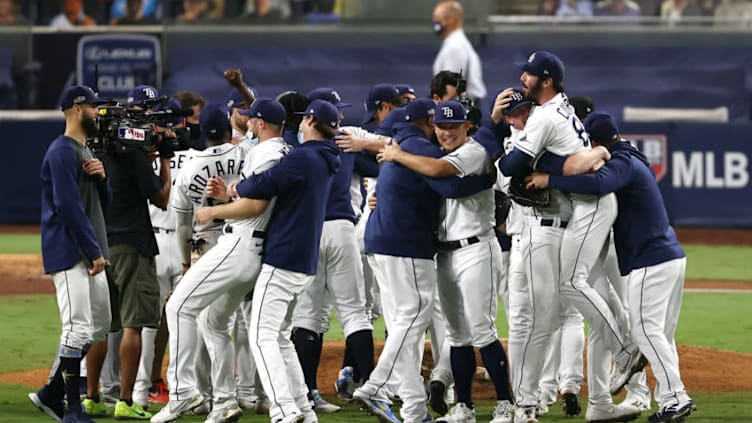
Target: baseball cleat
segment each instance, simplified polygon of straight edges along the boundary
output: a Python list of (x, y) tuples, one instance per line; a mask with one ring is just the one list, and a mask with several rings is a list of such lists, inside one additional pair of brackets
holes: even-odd
[(318, 412), (327, 414), (330, 413), (334, 413), (340, 411), (341, 407), (330, 403), (323, 399), (321, 395), (319, 390), (311, 390), (312, 404), (313, 408)]
[(240, 408), (246, 410), (253, 409), (255, 410), (258, 401), (256, 397), (252, 396), (253, 397), (239, 397), (237, 398), (237, 402)]
[(275, 420), (275, 423), (301, 423), (304, 421), (305, 417), (303, 413), (299, 411), (295, 411), (282, 418)]
[(216, 409), (211, 411), (208, 416), (204, 423), (233, 423), (238, 421), (243, 414), (242, 409), (237, 405), (233, 405), (219, 409)]
[(476, 423), (475, 410), (470, 408), (464, 403), (458, 402), (455, 406), (451, 408), (447, 414), (441, 417), (436, 420), (437, 423)]
[(132, 402), (132, 405), (128, 405), (125, 401), (117, 401), (114, 412), (114, 420), (149, 420), (153, 417), (152, 413), (146, 412), (137, 402)]
[(82, 403), (83, 410), (90, 416), (95, 417), (106, 417), (112, 415), (112, 411), (106, 406), (102, 400), (98, 402), (89, 398), (85, 398)]
[(64, 411), (64, 405), (62, 399), (53, 399), (48, 395), (46, 386), (41, 389), (41, 390), (35, 393), (29, 393), (28, 396), (31, 401), (38, 409), (46, 414), (57, 422), (62, 422)]
[(651, 407), (650, 402), (649, 395), (646, 397), (638, 394), (634, 394), (630, 392), (628, 392), (624, 400), (619, 404), (630, 405), (637, 407), (641, 411), (649, 411)]
[(696, 410), (696, 406), (692, 400), (689, 400), (688, 402), (676, 404), (662, 409), (649, 417), (647, 422), (652, 423), (677, 422), (684, 422), (687, 417)]
[(354, 390), (353, 369), (350, 365), (340, 370), (338, 374), (338, 377), (335, 382), (335, 390), (340, 398), (348, 400), (352, 400), (352, 395)]
[(581, 408), (578, 397), (575, 393), (570, 392), (566, 392), (562, 394), (562, 404), (564, 413), (568, 416), (573, 416), (581, 414)]
[(402, 423), (400, 419), (395, 415), (391, 409), (391, 406), (386, 401), (374, 400), (358, 394), (356, 391), (353, 395), (353, 400), (362, 405), (362, 408), (370, 414), (376, 416), (382, 423)]
[(536, 417), (539, 417), (548, 414), (550, 410), (549, 409), (548, 405), (543, 402), (539, 402), (537, 406), (536, 407)]
[(435, 370), (429, 383), (429, 405), (433, 411), (442, 416), (447, 414), (449, 409), (446, 399), (448, 388), (450, 384), (450, 376), (446, 371), (440, 370)]
[(517, 407), (515, 411), (514, 423), (539, 423), (535, 415), (536, 406), (529, 406), (527, 407)]
[[(508, 400), (502, 400), (497, 402), (497, 405), (493, 413), (492, 419), (490, 423), (513, 423), (514, 419), (515, 409), (514, 405)], [(536, 406), (536, 413), (538, 409)]]
[(167, 423), (176, 420), (181, 415), (189, 412), (200, 406), (204, 403), (202, 395), (200, 394), (186, 400), (181, 400), (171, 401), (166, 405), (157, 413), (151, 418), (151, 423)]
[(154, 403), (167, 404), (169, 401), (169, 391), (167, 386), (164, 381), (155, 382), (149, 389), (148, 398), (148, 402)]
[(640, 410), (635, 407), (630, 405), (598, 404), (589, 404), (585, 415), (587, 423), (604, 423), (627, 422), (637, 419), (640, 415)]
[(610, 393), (615, 396), (628, 382), (634, 374), (640, 371), (646, 366), (648, 362), (645, 356), (637, 349), (636, 349), (630, 353), (623, 350), (615, 359), (616, 363), (616, 372), (611, 379), (610, 388)]

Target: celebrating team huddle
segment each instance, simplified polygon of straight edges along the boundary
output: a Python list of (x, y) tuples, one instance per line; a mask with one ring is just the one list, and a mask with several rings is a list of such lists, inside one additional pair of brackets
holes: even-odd
[[(190, 414), (204, 414), (208, 423), (233, 422), (250, 412), (268, 415), (272, 423), (317, 422), (320, 415), (341, 410), (322, 397), (315, 381), (332, 310), (344, 328), (346, 350), (335, 386), (339, 398), (356, 404), (382, 422), (476, 423), (472, 381), (480, 372), (493, 383), (497, 399), (490, 423), (538, 423), (559, 398), (567, 416), (581, 415), (580, 395), (583, 383), (584, 320), (589, 324), (586, 422), (630, 422), (652, 407), (644, 369), (649, 362), (658, 383), (652, 395), (658, 406), (649, 423), (684, 421), (696, 408), (682, 385), (674, 337), (681, 301), (686, 258), (671, 226), (649, 162), (629, 141), (621, 139), (614, 118), (606, 113), (583, 111), (563, 93), (564, 65), (556, 55), (539, 50), (520, 66), (522, 87), (499, 91), (482, 123), (464, 92), (465, 82), (460, 74), (444, 70), (433, 77), (431, 98), (416, 98), (410, 86), (378, 84), (369, 91), (363, 127), (340, 126), (349, 106), (332, 87), (257, 98), (236, 70), (225, 75), (232, 88), (225, 104), (209, 103), (186, 92), (159, 103), (155, 87), (135, 87), (127, 105), (160, 116), (151, 126), (159, 136), (153, 145), (123, 147), (94, 159), (87, 140), (98, 135), (94, 108), (106, 103), (85, 86), (70, 87), (62, 97), (67, 131), (49, 147), (42, 168), (43, 203), (42, 233), (45, 270), (54, 277), (63, 329), (59, 354), (47, 385), (29, 397), (37, 407), (56, 421), (85, 423), (102, 416), (166, 423)], [(375, 362), (372, 322), (382, 315), (388, 335), (382, 352)], [(499, 340), (495, 321), (500, 297), (509, 321), (508, 351)], [(434, 368), (427, 384), (421, 374), (421, 362), (429, 329)], [(200, 110), (197, 122), (168, 112), (182, 107)], [(166, 344), (170, 355), (166, 382), (159, 377)], [(612, 398), (624, 388), (628, 396), (617, 405)], [(199, 132), (184, 129), (198, 123)]]

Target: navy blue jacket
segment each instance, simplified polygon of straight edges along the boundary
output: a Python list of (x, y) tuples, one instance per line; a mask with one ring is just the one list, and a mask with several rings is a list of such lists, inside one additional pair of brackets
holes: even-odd
[[(437, 228), (439, 223), (439, 212), (445, 198), (462, 198), (490, 188), (492, 182), (488, 175), (478, 175), (461, 178), (455, 176), (441, 179), (435, 179), (419, 175), (401, 164), (387, 161), (381, 168), (376, 188), (377, 208), (370, 214), (365, 233), (365, 252), (402, 257), (431, 259), (438, 250)], [(436, 158), (442, 157), (443, 153), (437, 145), (430, 142), (422, 131), (412, 124), (398, 131), (396, 138), (402, 150), (409, 153)]]
[(567, 192), (601, 195), (615, 192), (618, 203), (618, 215), (614, 224), (614, 239), (621, 275), (628, 275), (632, 270), (662, 263), (685, 256), (673, 229), (670, 225), (664, 203), (652, 170), (645, 156), (628, 142), (624, 141), (617, 143), (611, 150), (612, 157), (597, 173), (565, 177), (551, 174), (548, 186)]
[(366, 153), (347, 153), (340, 151), (340, 157), (341, 165), (334, 177), (328, 199), (325, 216), (325, 221), (340, 219), (346, 219), (356, 223), (356, 218), (355, 213), (352, 207), (350, 190), (353, 174), (357, 174), (364, 177), (374, 177), (378, 176), (378, 165), (374, 156), (367, 155)]
[[(89, 263), (103, 254), (93, 227), (87, 215), (80, 195), (78, 181), (82, 171), (82, 163), (71, 144), (77, 141), (62, 135), (51, 143), (44, 157), (40, 173), (41, 185), (41, 243), (44, 269), (47, 274), (68, 269), (83, 260)], [(105, 208), (111, 196), (110, 184), (106, 181), (98, 184), (98, 193), (101, 206)]]
[(335, 174), (340, 167), (339, 150), (331, 141), (308, 141), (295, 148), (276, 165), (260, 174), (251, 175), (238, 184), (237, 191), (239, 195), (250, 198), (265, 199), (277, 198), (267, 230), (264, 246), (263, 262), (281, 269), (312, 275), (316, 274), (319, 252), (319, 245), (326, 208), (326, 203)]

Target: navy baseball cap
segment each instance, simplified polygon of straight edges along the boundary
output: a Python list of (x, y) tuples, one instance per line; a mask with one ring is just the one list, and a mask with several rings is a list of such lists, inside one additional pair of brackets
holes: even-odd
[[(228, 94), (226, 98), (226, 107), (230, 109), (244, 106), (248, 106), (243, 98), (237, 89), (232, 89)], [(252, 87), (248, 87), (249, 91), (253, 98), (256, 98), (256, 92)]]
[(400, 95), (399, 91), (393, 84), (378, 84), (373, 86), (369, 92), (367, 99), (364, 104), (366, 112), (371, 113), (371, 114), (376, 111), (382, 102), (390, 102)]
[(315, 89), (307, 94), (308, 101), (313, 101), (319, 99), (324, 100), (329, 102), (339, 109), (353, 106), (352, 103), (342, 102), (341, 98), (338, 92), (332, 88), (325, 87)]
[(569, 98), (570, 105), (574, 108), (576, 116), (581, 120), (587, 117), (591, 113), (595, 110), (593, 101), (590, 97), (586, 96), (580, 96), (576, 97)]
[(563, 82), (565, 70), (563, 62), (555, 55), (546, 51), (538, 51), (531, 54), (527, 61), (523, 63), (517, 63), (518, 68), (533, 75), (544, 78), (551, 78), (556, 85)]
[(146, 100), (155, 99), (159, 97), (159, 93), (157, 89), (151, 86), (147, 85), (141, 85), (133, 88), (128, 92), (127, 97), (127, 106), (142, 105)]
[(325, 100), (318, 99), (313, 101), (309, 104), (304, 112), (296, 112), (297, 115), (311, 116), (318, 122), (329, 126), (333, 128), (337, 128), (339, 123), (339, 110), (331, 103)]
[(61, 110), (68, 110), (76, 104), (87, 104), (95, 106), (109, 102), (98, 97), (90, 87), (81, 85), (76, 85), (66, 88), (62, 95), (60, 103), (61, 105)]
[(617, 123), (613, 116), (604, 112), (592, 112), (584, 121), (585, 130), (589, 133), (591, 139), (601, 144), (605, 144), (619, 140), (619, 131)]
[(283, 105), (274, 99), (266, 97), (260, 97), (255, 100), (249, 109), (243, 109), (237, 110), (240, 114), (254, 118), (258, 118), (270, 123), (280, 125), (284, 125), (287, 115), (287, 113)]
[(535, 103), (532, 99), (526, 98), (522, 89), (520, 88), (515, 88), (513, 92), (510, 95), (511, 100), (508, 104), (507, 108), (503, 110), (502, 114), (505, 116), (509, 116), (510, 115), (520, 108), (527, 105), (531, 106)]
[[(181, 106), (178, 100), (174, 98), (171, 98), (165, 102), (158, 103), (154, 108), (153, 111), (157, 112), (162, 111), (176, 111), (181, 110)], [(184, 117), (180, 116), (171, 116), (169, 117), (165, 117), (156, 122), (161, 127), (171, 128), (178, 125), (184, 121)]]
[(400, 95), (408, 93), (415, 94), (415, 91), (413, 87), (409, 85), (405, 84), (396, 84), (395, 86), (397, 89)]
[(436, 110), (434, 118), (434, 124), (455, 123), (463, 123), (467, 121), (467, 112), (464, 106), (460, 103), (456, 101), (445, 101), (436, 105)]
[(405, 121), (411, 122), (418, 120), (426, 119), (431, 116), (434, 116), (436, 112), (436, 105), (433, 100), (425, 98), (421, 98), (409, 103), (405, 107), (406, 110)]
[(223, 104), (217, 103), (210, 103), (201, 109), (199, 120), (200, 127), (203, 134), (210, 138), (216, 138), (220, 135), (224, 134), (230, 126), (230, 112)]
[(407, 125), (406, 121), (407, 109), (405, 106), (392, 110), (381, 123), (381, 125), (374, 131), (376, 134), (390, 137), (395, 135), (398, 129)]

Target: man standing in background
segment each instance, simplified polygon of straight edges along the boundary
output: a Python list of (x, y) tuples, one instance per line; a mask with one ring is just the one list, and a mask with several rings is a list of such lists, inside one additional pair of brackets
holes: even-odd
[(442, 46), (433, 63), (433, 75), (437, 75), (440, 71), (447, 70), (461, 73), (467, 79), (467, 95), (476, 100), (486, 97), (486, 89), (483, 81), (481, 61), (467, 37), (463, 29), (464, 13), (462, 5), (457, 1), (442, 1), (436, 5), (432, 15), (433, 27), (434, 31), (443, 38)]

